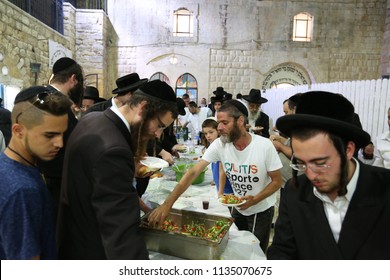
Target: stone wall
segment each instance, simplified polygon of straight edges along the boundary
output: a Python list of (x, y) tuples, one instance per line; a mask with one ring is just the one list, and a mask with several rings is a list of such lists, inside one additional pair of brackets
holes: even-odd
[[(210, 97), (217, 86), (222, 86), (229, 92), (247, 94), (251, 88), (270, 86), (268, 79), (275, 69), (282, 69), (286, 65), (291, 65), (311, 83), (323, 83), (345, 80), (376, 79), (390, 72), (389, 22), (385, 20), (389, 0), (346, 0), (342, 1), (312, 0), (287, 1), (281, 0), (221, 0), (217, 1), (201, 0), (196, 1), (170, 0), (123, 0), (109, 1), (108, 14), (95, 10), (78, 10), (64, 2), (64, 36), (36, 20), (5, 0), (0, 0), (0, 51), (5, 57), (0, 64), (9, 66), (9, 76), (0, 75), (0, 82), (28, 86), (34, 84), (34, 75), (29, 69), (30, 62), (42, 63), (37, 84), (45, 84), (51, 72), (48, 68), (48, 38), (71, 50), (75, 59), (83, 66), (86, 75), (97, 74), (99, 91), (103, 97), (110, 97), (117, 78), (131, 72), (138, 72), (142, 78), (151, 76), (157, 72), (166, 74), (174, 87), (179, 76), (185, 73), (191, 73), (198, 81), (199, 97)], [(194, 12), (195, 36), (190, 40), (172, 37), (173, 21), (173, 11), (183, 6)], [(291, 42), (293, 17), (300, 12), (307, 12), (314, 16), (314, 36), (311, 43)], [(174, 55), (179, 61), (172, 65), (168, 59)], [(91, 75), (86, 82), (93, 83), (96, 76)]]
[(390, 0), (387, 0), (387, 12), (385, 25), (385, 29), (383, 41), (383, 45), (381, 55), (381, 75), (384, 76), (389, 76), (390, 74)]
[(37, 76), (37, 84), (46, 84), (51, 73), (51, 69), (48, 69), (49, 60), (48, 47), (48, 39), (55, 41), (69, 48), (69, 43), (64, 36), (55, 31), (29, 15), (9, 2), (4, 0), (0, 0), (0, 53), (4, 54), (4, 59), (0, 63), (0, 68), (5, 67), (9, 68), (8, 75), (4, 75), (0, 73), (0, 83), (15, 86), (21, 88), (30, 86), (35, 83), (35, 74), (31, 72), (30, 63), (41, 63), (40, 73)]
[[(376, 79), (381, 76), (380, 65), (386, 14), (387, 0), (347, 0), (341, 1), (307, 0), (293, 1), (275, 0), (269, 1), (229, 0), (211, 1), (203, 0), (193, 1), (165, 0), (133, 1), (117, 0), (115, 6), (109, 6), (109, 15), (118, 34), (120, 49), (136, 49), (137, 57), (133, 56), (134, 52), (128, 53), (120, 58), (122, 65), (131, 65), (130, 69), (135, 70), (145, 77), (149, 77), (159, 71), (167, 75), (173, 87), (177, 78), (187, 72), (192, 74), (198, 81), (200, 97), (207, 96), (218, 86), (222, 86), (228, 91), (234, 94), (240, 92), (247, 94), (251, 88), (261, 88), (272, 70), (281, 65), (291, 64), (296, 66), (302, 73), (306, 73), (311, 83), (320, 83), (344, 80)], [(180, 42), (171, 37), (173, 11), (184, 6), (194, 12), (197, 36), (192, 42)], [(314, 36), (311, 43), (291, 42), (293, 17), (300, 12), (307, 12), (314, 16)], [(178, 59), (178, 64), (171, 65), (168, 58), (174, 54)]]
[(31, 72), (30, 66), (32, 62), (41, 64), (40, 72), (37, 76), (36, 85), (46, 84), (51, 74), (49, 67), (49, 51), (48, 40), (52, 40), (62, 45), (72, 52), (72, 57), (82, 66), (87, 77), (87, 83), (96, 86), (93, 82), (96, 74), (98, 78), (97, 86), (101, 96), (111, 97), (112, 83), (107, 82), (117, 79), (117, 49), (109, 46), (117, 43), (117, 36), (110, 21), (105, 13), (100, 10), (78, 10), (68, 3), (64, 3), (64, 35), (60, 34), (23, 11), (6, 0), (0, 0), (0, 53), (4, 54), (4, 59), (0, 63), (0, 68), (7, 66), (9, 70), (8, 76), (0, 73), (0, 83), (21, 88), (28, 87), (35, 84), (35, 74)]

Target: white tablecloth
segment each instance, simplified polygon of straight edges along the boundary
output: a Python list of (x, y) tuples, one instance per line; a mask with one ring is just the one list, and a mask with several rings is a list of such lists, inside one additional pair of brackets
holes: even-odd
[[(191, 185), (178, 199), (173, 206), (174, 209), (202, 212), (209, 214), (230, 217), (229, 209), (218, 202), (216, 189), (215, 185), (211, 185), (212, 177), (210, 170), (206, 174), (204, 183), (197, 185)], [(226, 247), (220, 259), (233, 260), (241, 260), (249, 259), (264, 260), (266, 258), (259, 245), (259, 241), (250, 231), (239, 231), (234, 224), (230, 227), (229, 235), (229, 239)], [(158, 204), (162, 204), (175, 186), (176, 182), (171, 180), (170, 176), (161, 177), (150, 180), (147, 190), (142, 198), (149, 206), (154, 207)], [(150, 259), (178, 259), (178, 258), (154, 252), (150, 252)], [(209, 200), (209, 209), (204, 210), (201, 202), (205, 199)]]

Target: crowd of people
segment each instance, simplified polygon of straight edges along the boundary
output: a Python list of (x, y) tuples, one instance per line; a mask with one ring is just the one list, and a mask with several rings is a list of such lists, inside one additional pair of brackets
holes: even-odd
[[(202, 99), (199, 105), (186, 94), (178, 98), (171, 86), (159, 80), (141, 79), (136, 72), (118, 78), (110, 100), (102, 99), (96, 87), (84, 87), (84, 75), (82, 67), (73, 59), (61, 58), (54, 64), (48, 85), (31, 87), (18, 92), (11, 112), (0, 106), (0, 259), (149, 259), (149, 254), (144, 239), (139, 230), (141, 210), (149, 213), (149, 225), (157, 225), (164, 221), (175, 202), (207, 166), (211, 164), (218, 195), (233, 194), (246, 198), (244, 204), (230, 209), (238, 230), (250, 231), (260, 240), (260, 247), (269, 259), (390, 259), (390, 185), (390, 131), (373, 139), (361, 126), (353, 105), (341, 94), (317, 91), (301, 93), (289, 97), (281, 105), (285, 114), (276, 121), (276, 127), (270, 128), (269, 116), (260, 107), (269, 100), (261, 96), (261, 89), (251, 89), (247, 95), (237, 94), (236, 99), (222, 87), (217, 87), (209, 101)], [(155, 209), (151, 209), (141, 200), (153, 172), (141, 173), (140, 162), (146, 155), (161, 157), (172, 165), (179, 146), (176, 131), (179, 127), (188, 132), (187, 137), (203, 137), (204, 155), (188, 170), (164, 202)], [(274, 230), (273, 241), (269, 243), (272, 226)], [(279, 208), (274, 225), (275, 207)], [(388, 108), (388, 122), (390, 130), (390, 109)]]

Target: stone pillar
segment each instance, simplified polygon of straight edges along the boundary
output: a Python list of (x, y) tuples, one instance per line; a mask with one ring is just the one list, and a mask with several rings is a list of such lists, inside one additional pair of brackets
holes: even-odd
[(390, 74), (390, 0), (387, 0), (387, 9), (385, 25), (385, 30), (384, 34), (383, 43), (381, 54), (381, 57), (380, 72), (382, 76), (389, 76)]

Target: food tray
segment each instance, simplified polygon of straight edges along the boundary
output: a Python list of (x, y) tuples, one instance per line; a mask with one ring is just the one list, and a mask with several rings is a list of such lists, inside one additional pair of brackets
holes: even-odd
[(145, 226), (147, 223), (147, 218), (148, 214), (142, 217), (141, 225), (141, 230), (146, 242), (147, 249), (153, 251), (159, 252), (168, 255), (174, 256), (185, 259), (201, 260), (218, 259), (227, 245), (230, 227), (233, 222), (232, 218), (222, 217), (224, 216), (209, 215), (205, 213), (183, 210), (171, 209), (168, 217), (174, 222), (180, 226), (191, 223), (192, 221), (196, 223), (204, 223), (207, 228), (213, 226), (217, 220), (222, 220), (230, 223), (230, 224), (224, 236), (218, 242), (192, 236), (189, 236), (178, 233), (169, 232)]

